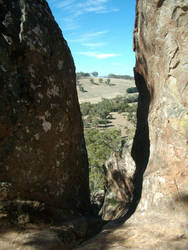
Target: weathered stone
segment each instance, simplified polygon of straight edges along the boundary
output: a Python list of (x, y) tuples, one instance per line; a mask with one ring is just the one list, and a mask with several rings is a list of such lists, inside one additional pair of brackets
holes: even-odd
[(1, 0), (0, 5), (0, 127), (0, 181), (1, 187), (6, 186), (7, 191), (2, 194), (0, 200), (11, 200), (15, 199), (40, 201), (54, 208), (58, 208), (65, 212), (65, 218), (72, 214), (86, 214), (89, 210), (88, 163), (83, 134), (83, 130), (76, 89), (75, 70), (74, 63), (69, 49), (66, 42), (63, 38), (60, 30), (53, 17), (46, 1), (42, 0)]
[[(172, 209), (176, 209), (180, 204), (183, 197), (188, 195), (187, 182), (188, 184), (188, 149), (187, 145), (188, 139), (188, 101), (187, 97), (188, 93), (188, 70), (187, 66), (188, 56), (188, 2), (184, 0), (182, 1), (147, 1), (147, 6), (145, 1), (139, 0), (137, 3), (137, 16), (134, 33), (134, 44), (136, 56), (135, 79), (139, 89), (144, 83), (149, 92), (150, 98), (148, 125), (148, 138), (150, 141), (150, 146), (148, 143), (148, 149), (150, 150), (149, 161), (145, 175), (144, 184), (143, 197), (140, 206), (144, 202), (144, 210), (156, 208), (161, 209), (170, 205)], [(140, 164), (138, 157), (140, 153), (136, 151), (138, 142), (138, 137), (136, 134), (135, 143), (133, 147), (133, 155), (139, 168)], [(144, 117), (144, 113), (138, 126), (144, 121), (148, 122)], [(143, 88), (140, 94), (143, 95)], [(138, 132), (142, 130), (138, 127)]]
[[(188, 236), (187, 223), (188, 205), (187, 207), (188, 193), (188, 149), (187, 145), (188, 139), (188, 101), (187, 97), (188, 93), (188, 70), (187, 66), (188, 56), (188, 3), (186, 0), (178, 1), (173, 0), (169, 1), (150, 1), (138, 0), (137, 5), (136, 18), (134, 34), (134, 47), (136, 54), (135, 81), (140, 93), (138, 112), (137, 116), (138, 120), (137, 129), (133, 146), (132, 153), (134, 159), (136, 163), (136, 170), (133, 180), (135, 188), (133, 193), (135, 202), (132, 212), (134, 211), (142, 193), (142, 197), (132, 221), (144, 220), (145, 217), (152, 221), (152, 218), (158, 217), (161, 224), (164, 222), (163, 227), (170, 231), (173, 227), (177, 229), (177, 234), (183, 234), (186, 240)], [(177, 249), (175, 244), (171, 246), (169, 242), (170, 249)], [(142, 190), (142, 178), (143, 180), (143, 193)], [(168, 223), (164, 221), (168, 217)]]

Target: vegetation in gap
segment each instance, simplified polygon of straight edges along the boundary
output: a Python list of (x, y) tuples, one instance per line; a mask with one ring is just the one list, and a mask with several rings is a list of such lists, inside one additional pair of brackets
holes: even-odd
[(97, 85), (99, 84), (95, 82), (93, 78), (91, 78), (90, 81), (91, 84)]
[(127, 89), (126, 92), (129, 93), (137, 93), (138, 91), (137, 87), (131, 87)]
[(108, 77), (111, 78), (121, 79), (132, 80), (135, 78), (128, 75), (119, 75), (113, 74), (109, 74)]
[(103, 166), (110, 156), (111, 152), (114, 151), (119, 151), (123, 142), (123, 137), (122, 139), (120, 130), (112, 129), (101, 131), (97, 129), (90, 129), (85, 131), (85, 137), (88, 154), (89, 162), (90, 184), (90, 189), (92, 193), (93, 193), (99, 190), (103, 190), (104, 189), (105, 181), (105, 175)]
[(98, 72), (92, 72), (92, 74), (94, 77), (98, 77)]
[(103, 78), (99, 78), (99, 82), (100, 84), (103, 83)]
[(111, 86), (111, 81), (109, 77), (105, 82), (108, 86)]
[[(85, 138), (89, 161), (89, 167), (90, 185), (91, 195), (93, 195), (99, 191), (104, 190), (105, 182), (105, 169), (104, 167), (105, 163), (109, 158), (112, 152), (117, 152), (121, 150), (123, 145), (128, 145), (130, 140), (133, 136), (134, 132), (134, 128), (136, 124), (136, 114), (138, 95), (138, 91), (136, 87), (131, 87), (126, 90), (125, 96), (118, 96), (112, 99), (107, 99), (103, 98), (100, 102), (93, 104), (89, 102), (82, 103), (80, 104), (83, 122), (84, 124)], [(99, 77), (98, 72), (92, 72), (91, 74), (82, 72), (76, 73), (77, 85), (80, 91), (84, 93), (86, 91), (81, 83), (82, 79), (87, 78), (90, 84), (94, 85), (98, 85), (102, 84), (110, 87), (113, 86), (110, 78), (125, 79), (132, 80), (133, 78), (129, 76), (125, 75), (119, 75), (111, 74), (106, 78)], [(126, 121), (129, 121), (128, 126), (131, 124), (131, 126), (124, 128), (125, 133), (125, 137), (122, 137), (121, 130), (116, 128), (112, 124), (114, 113), (122, 114)]]
[(122, 113), (131, 124), (135, 128), (136, 121), (137, 95), (128, 94), (122, 97), (121, 96), (111, 99), (107, 99), (103, 98), (101, 102), (94, 104), (87, 102), (81, 104), (81, 111), (83, 119), (85, 131), (85, 137), (87, 150), (88, 152), (89, 164), (90, 186), (91, 194), (93, 194), (100, 190), (104, 190), (105, 180), (104, 164), (109, 158), (111, 153), (121, 151), (122, 145), (126, 144), (126, 141), (132, 139), (128, 136), (133, 137), (134, 129), (132, 128), (125, 128), (127, 132), (126, 137), (122, 137), (121, 132), (122, 131), (112, 128), (111, 121), (113, 118), (111, 113), (113, 112)]
[(78, 72), (76, 74), (76, 78), (79, 79), (85, 77), (90, 77), (90, 73)]
[(87, 90), (85, 90), (81, 83), (78, 81), (77, 84), (80, 91), (84, 93), (85, 92), (87, 92)]
[(112, 115), (109, 113), (114, 112), (123, 113), (127, 116), (128, 120), (135, 124), (136, 122), (137, 97), (138, 96), (125, 97), (127, 96), (121, 97), (120, 96), (113, 99), (107, 99), (103, 98), (102, 101), (96, 104), (92, 104), (89, 102), (83, 103), (79, 106), (81, 106), (81, 111), (85, 128), (86, 128), (107, 127), (110, 123), (110, 119), (112, 119)]

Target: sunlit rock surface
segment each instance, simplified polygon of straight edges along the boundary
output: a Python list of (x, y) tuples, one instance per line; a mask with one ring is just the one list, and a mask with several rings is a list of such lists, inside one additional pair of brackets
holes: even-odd
[(83, 130), (76, 89), (74, 63), (68, 46), (62, 35), (61, 31), (56, 23), (46, 2), (42, 0), (0, 0), (0, 7), (0, 121), (0, 164), (1, 200), (12, 200), (16, 199), (27, 200), (33, 200), (44, 202), (47, 206), (61, 209), (61, 216), (66, 219), (73, 215), (87, 214), (89, 206), (88, 163), (83, 134)]
[[(139, 205), (139, 209), (143, 214), (147, 211), (151, 211), (155, 209), (162, 211), (172, 212), (179, 224), (179, 210), (187, 216), (188, 210), (188, 106), (188, 26), (188, 3), (186, 0), (180, 1), (173, 0), (169, 1), (146, 1), (139, 0), (137, 3), (137, 14), (134, 33), (134, 47), (136, 54), (136, 63), (135, 72), (136, 84), (139, 86), (145, 85), (149, 91), (150, 99), (148, 122), (148, 137), (150, 141), (148, 148), (149, 150), (149, 162), (144, 176), (143, 189), (143, 196)], [(139, 145), (133, 145), (133, 155), (139, 168), (141, 166), (140, 162)], [(138, 140), (139, 136), (136, 135), (135, 144), (138, 144)], [(184, 226), (187, 224), (187, 217), (185, 217)], [(145, 92), (141, 88), (141, 95)], [(138, 118), (143, 121), (142, 117)]]

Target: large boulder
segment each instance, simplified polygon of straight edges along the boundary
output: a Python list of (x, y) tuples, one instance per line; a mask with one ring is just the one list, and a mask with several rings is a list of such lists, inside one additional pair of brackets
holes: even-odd
[(40, 201), (51, 207), (58, 208), (64, 211), (64, 216), (68, 219), (69, 214), (86, 214), (90, 208), (88, 177), (88, 162), (83, 133), (83, 129), (79, 104), (76, 91), (75, 66), (70, 51), (61, 31), (55, 21), (46, 1), (42, 0), (0, 0), (0, 7), (0, 121), (0, 180), (1, 200), (23, 200)]
[(143, 187), (142, 198), (138, 207), (139, 219), (147, 218), (147, 214), (152, 212), (154, 217), (158, 212), (159, 221), (166, 221), (161, 218), (168, 219), (167, 227), (171, 226), (181, 234), (185, 234), (185, 230), (187, 221), (188, 205), (188, 140), (188, 65), (188, 4), (187, 0), (178, 1), (176, 0), (167, 1), (151, 0), (146, 1), (142, 0), (138, 0), (136, 9), (136, 19), (134, 33), (134, 47), (136, 54), (135, 81), (140, 93), (137, 118), (138, 118), (137, 130), (132, 150), (132, 154), (136, 164), (136, 171), (134, 177), (134, 201), (136, 206), (141, 196), (142, 186), (143, 179)]

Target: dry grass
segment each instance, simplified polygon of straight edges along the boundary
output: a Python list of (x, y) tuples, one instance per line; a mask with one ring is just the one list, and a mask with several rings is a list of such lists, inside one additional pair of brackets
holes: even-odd
[(91, 83), (90, 80), (91, 78), (83, 78), (79, 80), (80, 83), (84, 88), (87, 92), (81, 92), (77, 86), (79, 101), (80, 103), (87, 102), (95, 103), (100, 102), (102, 98), (112, 99), (113, 98), (117, 96), (124, 96), (126, 93), (126, 89), (130, 87), (135, 87), (135, 83), (134, 80), (115, 79), (113, 78), (109, 79), (111, 80), (112, 87), (105, 84), (106, 78), (103, 78), (103, 83), (99, 83), (99, 79), (97, 78), (92, 78), (97, 84), (96, 85)]

